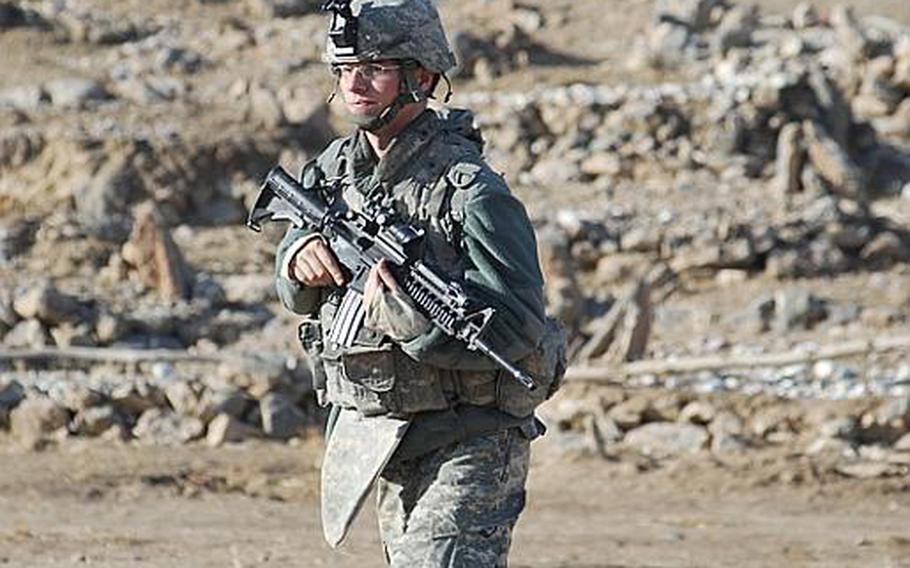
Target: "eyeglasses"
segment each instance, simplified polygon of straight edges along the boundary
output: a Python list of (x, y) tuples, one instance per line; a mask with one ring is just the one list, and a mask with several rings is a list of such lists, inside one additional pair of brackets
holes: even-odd
[(350, 79), (356, 71), (364, 80), (373, 81), (385, 77), (393, 71), (400, 69), (401, 65), (384, 65), (379, 63), (368, 62), (364, 63), (353, 63), (331, 64), (331, 70), (336, 78)]

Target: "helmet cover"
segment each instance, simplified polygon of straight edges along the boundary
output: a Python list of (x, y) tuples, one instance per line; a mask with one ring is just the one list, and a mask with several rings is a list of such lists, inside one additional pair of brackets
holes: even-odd
[(438, 12), (430, 0), (328, 0), (322, 5), (323, 10), (333, 12), (327, 40), (325, 58), (330, 63), (348, 63), (389, 59), (396, 60), (414, 60), (429, 71), (442, 74), (454, 67), (456, 62), (443, 28)]

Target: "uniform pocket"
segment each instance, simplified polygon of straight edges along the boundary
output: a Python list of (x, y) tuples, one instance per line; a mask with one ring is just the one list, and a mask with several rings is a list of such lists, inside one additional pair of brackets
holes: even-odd
[(539, 346), (535, 352), (518, 363), (519, 367), (534, 380), (536, 386), (535, 390), (530, 390), (512, 376), (506, 373), (499, 373), (496, 390), (497, 406), (506, 413), (519, 418), (530, 416), (536, 408), (548, 397), (551, 383), (548, 366), (542, 351)]
[[(336, 375), (340, 394), (348, 403), (366, 416), (397, 412), (396, 404), (390, 404), (391, 394), (395, 388), (396, 378), (394, 372), (394, 355), (390, 347), (383, 349), (358, 349), (356, 347), (340, 356), (333, 371)], [(330, 367), (327, 365), (327, 375)]]
[(394, 355), (394, 367), (397, 380), (395, 391), (395, 403), (401, 413), (412, 413), (446, 409), (450, 407), (450, 402), (443, 389), (440, 374), (445, 371), (418, 362), (399, 350)]
[(545, 332), (539, 344), (529, 356), (518, 362), (518, 366), (531, 376), (537, 387), (533, 390), (529, 390), (511, 376), (501, 373), (497, 387), (497, 405), (504, 411), (516, 417), (525, 417), (531, 415), (535, 408), (552, 395), (559, 387), (566, 369), (566, 337), (564, 329), (559, 322), (552, 318), (547, 318)]
[(359, 350), (353, 349), (341, 356), (341, 360), (345, 375), (350, 381), (376, 393), (384, 393), (389, 392), (395, 387), (395, 373), (394, 354), (390, 348), (375, 350)]
[(322, 356), (323, 352), (323, 340), (321, 324), (318, 318), (305, 318), (298, 327), (298, 337), (306, 356), (306, 363), (311, 373), (313, 388), (316, 393), (317, 401), (320, 406), (326, 406), (325, 394), (326, 390), (326, 374)]
[(337, 363), (326, 361), (326, 375), (334, 375), (336, 391), (344, 404), (357, 409), (365, 415), (385, 414), (404, 415), (448, 408), (450, 404), (442, 388), (437, 369), (419, 363), (390, 345), (376, 349), (356, 346), (339, 357)]
[(366, 416), (385, 414), (393, 409), (388, 408), (386, 395), (395, 388), (394, 365), (391, 359), (392, 355), (389, 350), (360, 350), (342, 354), (329, 351), (323, 352), (323, 364), (325, 375), (326, 397), (329, 402), (345, 408), (356, 409)]

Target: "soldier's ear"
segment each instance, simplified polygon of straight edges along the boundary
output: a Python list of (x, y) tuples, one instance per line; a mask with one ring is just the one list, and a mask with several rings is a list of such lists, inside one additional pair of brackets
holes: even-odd
[(420, 89), (426, 93), (432, 93), (439, 80), (439, 75), (422, 67), (418, 67), (416, 70), (416, 78)]

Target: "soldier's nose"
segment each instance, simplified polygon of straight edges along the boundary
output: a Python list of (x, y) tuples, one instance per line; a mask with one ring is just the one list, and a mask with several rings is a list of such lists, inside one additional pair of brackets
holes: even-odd
[(349, 89), (355, 92), (362, 93), (368, 90), (370, 86), (370, 81), (366, 80), (360, 72), (353, 72), (348, 80), (348, 85)]

